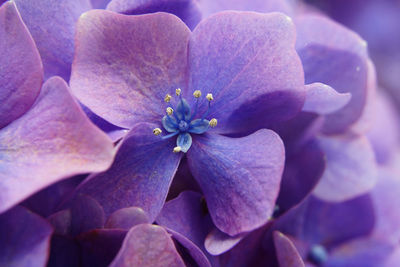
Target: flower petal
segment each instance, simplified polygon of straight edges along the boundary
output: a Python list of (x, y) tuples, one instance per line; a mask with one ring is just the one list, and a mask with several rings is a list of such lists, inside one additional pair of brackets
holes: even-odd
[(169, 235), (162, 227), (148, 224), (142, 224), (134, 227), (129, 231), (118, 254), (110, 265), (110, 267), (147, 266), (151, 266), (158, 267), (156, 266), (184, 267), (185, 265), (181, 257), (177, 252), (173, 242)]
[[(194, 30), (189, 45), (189, 59), (190, 79), (188, 96), (194, 90), (205, 90), (213, 94), (214, 98), (209, 116), (218, 119), (219, 126), (214, 130), (221, 133), (246, 132), (254, 131), (270, 123), (291, 118), (301, 109), (304, 99), (304, 82), (302, 66), (299, 58), (294, 49), (295, 37), (294, 25), (289, 17), (279, 13), (262, 14), (246, 12), (237, 12), (227, 11), (212, 16), (202, 21)], [(206, 104), (199, 110), (205, 112)]]
[(181, 151), (185, 153), (189, 150), (192, 144), (192, 138), (190, 134), (188, 133), (182, 133), (184, 134), (179, 134), (177, 140), (177, 146), (181, 147)]
[(105, 228), (117, 228), (121, 229), (128, 230), (132, 227), (138, 224), (145, 223), (149, 223), (149, 220), (147, 215), (141, 208), (133, 207), (129, 207), (127, 208), (123, 208), (116, 211), (109, 216), (105, 225)]
[(0, 55), (0, 103), (0, 129), (24, 114), (31, 107), (39, 93), (43, 77), (43, 72), (40, 57), (34, 42), (22, 20), (13, 2), (8, 2), (0, 7), (0, 51), (2, 51)]
[(191, 115), (191, 109), (188, 103), (185, 99), (180, 99), (176, 109), (176, 114), (178, 118), (178, 119), (187, 121), (190, 119)]
[(194, 140), (192, 147), (187, 154), (189, 167), (204, 193), (211, 216), (215, 225), (222, 231), (232, 236), (243, 232), (252, 230), (264, 224), (272, 214), (279, 189), (284, 162), (284, 146), (279, 136), (272, 131), (263, 129), (243, 138), (231, 138), (213, 134), (198, 135)]
[(323, 200), (340, 202), (363, 194), (369, 191), (375, 186), (377, 179), (377, 167), (373, 150), (367, 138), (363, 136), (353, 137), (346, 136), (326, 137), (318, 137), (319, 144), (326, 156), (326, 168), (320, 180), (315, 189), (314, 194)]
[(187, 62), (187, 47), (190, 31), (183, 22), (173, 15), (164, 13), (134, 16), (121, 15), (108, 11), (94, 10), (86, 13), (79, 19), (77, 26), (75, 59), (72, 67), (71, 88), (78, 99), (95, 113), (110, 122), (120, 127), (131, 128), (138, 122), (159, 122), (165, 112), (165, 104), (163, 100), (166, 94), (173, 92), (176, 88), (185, 86)]
[(171, 117), (170, 117), (167, 115), (166, 115), (162, 118), (162, 122), (164, 129), (171, 133), (178, 131), (175, 118)]
[(327, 85), (320, 83), (313, 83), (305, 86), (307, 91), (306, 96), (306, 100), (303, 107), (303, 111), (313, 112), (319, 114), (323, 115), (331, 113), (336, 111), (342, 108), (347, 105), (351, 98), (351, 93), (340, 93), (336, 92), (333, 88)]
[(193, 29), (201, 19), (201, 14), (198, 7), (198, 2), (195, 0), (180, 0), (176, 1), (166, 0), (144, 0), (146, 1), (138, 0), (113, 0), (108, 4), (107, 9), (115, 12), (132, 15), (147, 14), (145, 13), (164, 12), (174, 14), (184, 21), (189, 28)]
[(276, 251), (277, 257), (279, 264), (279, 266), (296, 267), (303, 267), (305, 266), (303, 261), (296, 248), (290, 239), (283, 234), (277, 231), (273, 231), (273, 238)]
[(16, 6), (33, 37), (40, 53), (43, 63), (46, 79), (56, 75), (61, 77), (68, 81), (70, 77), (70, 70), (72, 62), (74, 50), (74, 43), (75, 24), (81, 14), (91, 8), (90, 0), (71, 0), (67, 1), (49, 0), (38, 0), (34, 1), (24, 0), (14, 0)]
[(79, 186), (76, 193), (88, 195), (96, 199), (103, 208), (107, 217), (117, 210), (124, 208), (133, 206), (142, 208), (148, 215), (150, 223), (153, 221), (161, 209), (165, 201), (170, 184), (178, 166), (182, 153), (177, 154), (172, 152), (175, 145), (173, 139), (163, 140), (159, 136), (155, 136), (151, 133), (155, 125), (145, 124), (137, 124), (124, 139), (118, 151), (113, 165), (105, 172), (91, 176)]
[(201, 134), (205, 132), (209, 129), (209, 121), (205, 119), (204, 120), (200, 119), (196, 119), (191, 122), (190, 125), (189, 131), (190, 133)]
[(114, 158), (114, 149), (111, 140), (102, 132), (90, 122), (68, 91), (68, 87), (62, 79), (57, 77), (49, 79), (44, 85), (37, 100), (29, 112), (0, 131), (0, 192), (0, 213), (14, 205), (28, 196), (57, 181), (75, 174), (102, 171), (108, 168)]
[(212, 255), (219, 255), (224, 253), (230, 250), (231, 249), (240, 242), (247, 233), (237, 235), (233, 237), (230, 236), (220, 231), (216, 228), (214, 228), (207, 236), (205, 240), (205, 244), (204, 244), (207, 251), (208, 252)]
[(0, 244), (1, 248), (0, 253), (0, 266), (45, 266), (49, 255), (50, 243), (50, 239), (52, 231), (51, 227), (45, 220), (24, 208), (17, 206), (0, 216)]

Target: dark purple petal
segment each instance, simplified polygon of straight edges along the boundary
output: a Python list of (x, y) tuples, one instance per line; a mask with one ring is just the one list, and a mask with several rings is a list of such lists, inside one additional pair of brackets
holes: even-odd
[(109, 10), (124, 14), (135, 15), (158, 12), (164, 12), (173, 14), (180, 18), (191, 29), (193, 29), (201, 19), (201, 14), (196, 0), (129, 0), (113, 0), (108, 4), (107, 9)]
[(305, 267), (304, 263), (302, 259), (298, 253), (296, 248), (290, 239), (283, 234), (277, 231), (276, 230), (273, 234), (273, 238), (279, 266), (284, 267)]
[(327, 201), (344, 201), (363, 194), (371, 190), (377, 182), (377, 167), (373, 150), (368, 140), (365, 136), (346, 136), (324, 137), (320, 136), (317, 140), (320, 147), (326, 155), (326, 168), (322, 177), (315, 190), (314, 194), (320, 198)]
[(45, 266), (49, 255), (50, 240), (52, 229), (48, 223), (40, 217), (21, 207), (17, 206), (0, 216), (0, 266), (19, 266), (23, 267), (38, 266)]
[(240, 138), (233, 138), (212, 134), (205, 134), (196, 136), (190, 149), (187, 154), (189, 167), (204, 193), (211, 216), (215, 225), (222, 231), (232, 236), (243, 232), (252, 230), (264, 224), (272, 214), (279, 189), (285, 156), (283, 143), (277, 134), (272, 131), (263, 129), (249, 136)]
[(305, 16), (296, 20), (297, 40), (296, 48), (302, 60), (307, 84), (317, 82), (321, 82), (330, 86), (340, 93), (351, 93), (352, 97), (349, 103), (342, 109), (332, 114), (328, 115), (324, 130), (327, 133), (339, 133), (345, 130), (352, 124), (356, 122), (362, 114), (368, 92), (368, 64), (366, 48), (366, 42), (353, 32), (334, 22), (326, 18), (319, 16)]
[(301, 109), (304, 99), (304, 84), (302, 66), (297, 54), (294, 49), (295, 35), (294, 26), (290, 18), (282, 14), (261, 14), (246, 12), (222, 12), (202, 21), (193, 32), (189, 47), (189, 62), (190, 76), (188, 96), (195, 90), (202, 90), (206, 93), (213, 93), (214, 99), (211, 104), (210, 118), (215, 117), (218, 121), (218, 126), (214, 131), (226, 133), (235, 133), (251, 132), (270, 123), (291, 118)]
[(219, 255), (223, 253), (224, 253), (232, 248), (240, 242), (246, 234), (240, 234), (233, 237), (230, 236), (220, 231), (216, 228), (214, 228), (207, 236), (204, 244), (207, 251), (212, 255)]
[(146, 223), (150, 223), (147, 215), (141, 208), (133, 207), (129, 207), (127, 208), (123, 208), (116, 211), (110, 215), (105, 224), (105, 228), (117, 228), (121, 229), (128, 230), (132, 227), (138, 224)]
[(49, 260), (46, 267), (64, 267), (79, 266), (80, 262), (80, 248), (76, 241), (72, 238), (61, 235), (54, 234), (51, 239), (51, 243), (50, 254)]
[(147, 124), (137, 124), (124, 139), (118, 151), (114, 162), (110, 169), (105, 172), (92, 176), (85, 180), (77, 190), (78, 195), (80, 193), (91, 196), (97, 200), (103, 208), (107, 217), (112, 213), (119, 209), (133, 206), (142, 208), (148, 215), (150, 222), (153, 222), (164, 204), (171, 182), (179, 163), (182, 153), (177, 154), (173, 152), (174, 145), (175, 140), (171, 139), (163, 140), (158, 136), (153, 135), (152, 130), (154, 129), (153, 125)]
[(71, 210), (67, 209), (66, 209), (55, 213), (48, 217), (47, 220), (52, 226), (54, 229), (54, 233), (58, 235), (69, 235), (71, 231), (71, 220), (72, 215), (71, 214)]
[(156, 267), (160, 266), (171, 267), (175, 267), (186, 266), (178, 253), (170, 236), (162, 227), (148, 224), (142, 224), (134, 227), (129, 231), (118, 254), (109, 267), (148, 266), (152, 266)]
[(89, 196), (82, 195), (77, 197), (76, 197), (71, 205), (71, 233), (73, 236), (98, 228), (103, 228), (105, 221), (105, 215), (103, 210), (100, 204), (96, 200)]
[(31, 109), (23, 116), (0, 131), (0, 192), (0, 212), (14, 205), (28, 196), (53, 183), (66, 177), (82, 173), (103, 171), (108, 168), (114, 158), (114, 149), (111, 140), (102, 132), (90, 122), (71, 95), (65, 82), (57, 77), (49, 79), (43, 86), (40, 95)]
[(120, 15), (109, 11), (94, 10), (86, 13), (81, 17), (77, 25), (76, 46), (76, 51), (70, 84), (74, 93), (81, 102), (95, 113), (110, 122), (120, 127), (131, 128), (138, 122), (160, 122), (167, 106), (163, 101), (166, 94), (173, 92), (176, 88), (185, 86), (187, 62), (187, 47), (190, 31), (183, 22), (173, 15), (163, 13), (135, 16)]
[(0, 100), (1, 104), (0, 109), (0, 129), (16, 119), (22, 115), (31, 107), (39, 93), (43, 77), (43, 72), (40, 57), (34, 42), (16, 9), (14, 2), (9, 2), (1, 6), (0, 11), (0, 86)]
[(45, 78), (47, 79), (55, 75), (60, 76), (68, 82), (69, 79), (74, 50), (74, 40), (75, 24), (81, 14), (91, 8), (90, 0), (71, 0), (67, 1), (49, 0), (38, 0), (34, 1), (26, 0), (14, 0), (15, 3), (22, 17), (33, 37), (40, 53), (43, 63), (45, 74)]
[(117, 254), (121, 247), (124, 239), (126, 235), (127, 231), (119, 229), (100, 229), (81, 234), (77, 239), (81, 249), (82, 260), (82, 266), (88, 266), (105, 267), (109, 265)]
[(306, 99), (302, 110), (305, 111), (312, 112), (323, 115), (331, 113), (336, 111), (342, 108), (347, 105), (351, 98), (351, 93), (340, 93), (336, 92), (333, 88), (325, 84), (319, 83), (313, 83), (306, 86)]

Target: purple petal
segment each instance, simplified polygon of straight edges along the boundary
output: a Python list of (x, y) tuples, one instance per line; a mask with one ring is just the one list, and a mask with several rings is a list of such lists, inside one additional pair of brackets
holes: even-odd
[(296, 20), (298, 36), (296, 47), (302, 60), (307, 84), (317, 82), (321, 82), (330, 86), (340, 93), (351, 93), (352, 97), (349, 103), (342, 109), (332, 114), (328, 115), (324, 130), (327, 133), (339, 133), (345, 130), (359, 119), (365, 106), (368, 89), (368, 67), (366, 47), (366, 43), (359, 36), (336, 23), (326, 18), (318, 16), (305, 16)]
[(232, 248), (240, 242), (246, 234), (240, 234), (233, 237), (230, 236), (220, 231), (216, 228), (214, 228), (209, 234), (206, 238), (205, 243), (205, 247), (210, 254), (213, 255), (219, 255), (223, 253), (224, 253)]
[(161, 227), (154, 225), (146, 224), (142, 224), (134, 227), (129, 231), (117, 256), (110, 265), (110, 267), (129, 266), (152, 266), (156, 267), (161, 266), (169, 266), (174, 267), (185, 266), (184, 262), (177, 252), (173, 242), (168, 233)]
[(44, 220), (40, 217), (30, 212), (24, 208), (17, 206), (0, 216), (0, 244), (1, 248), (0, 253), (0, 266), (19, 266), (23, 267), (36, 266), (45, 266), (49, 255), (50, 239), (52, 231), (51, 226)]
[(54, 234), (61, 235), (69, 235), (71, 231), (71, 219), (72, 215), (71, 214), (71, 210), (67, 209), (66, 209), (55, 213), (48, 217), (47, 220), (53, 227), (54, 229)]
[(91, 0), (92, 7), (96, 9), (105, 9), (107, 5), (110, 1), (111, 0)]
[(1, 104), (0, 109), (0, 129), (21, 116), (31, 107), (39, 93), (43, 77), (43, 72), (40, 57), (34, 42), (22, 20), (13, 2), (8, 2), (1, 6), (0, 11), (0, 51), (2, 51), (0, 58), (0, 100)]
[(114, 156), (113, 144), (109, 138), (91, 123), (70, 94), (67, 85), (62, 79), (57, 77), (49, 79), (44, 85), (37, 100), (29, 112), (0, 131), (0, 156), (1, 160), (0, 185), (0, 212), (8, 208), (41, 189), (63, 178), (81, 173), (102, 171), (109, 167)]
[(124, 139), (118, 151), (113, 165), (105, 172), (92, 176), (85, 180), (77, 190), (78, 195), (80, 193), (91, 196), (97, 200), (103, 208), (107, 216), (119, 209), (133, 206), (142, 208), (148, 215), (150, 222), (153, 222), (160, 211), (164, 203), (173, 177), (177, 169), (182, 153), (177, 154), (172, 151), (175, 146), (173, 139), (162, 140), (159, 136), (153, 135), (152, 130), (154, 129), (153, 125), (147, 124), (137, 124)]
[(294, 26), (290, 18), (282, 14), (261, 14), (246, 12), (222, 12), (202, 21), (193, 32), (189, 47), (189, 62), (190, 76), (188, 97), (195, 90), (204, 90), (213, 94), (214, 98), (211, 104), (210, 118), (214, 117), (218, 119), (219, 125), (214, 131), (226, 133), (241, 132), (251, 132), (270, 123), (291, 118), (301, 109), (304, 99), (304, 84), (302, 66), (297, 54), (294, 49), (295, 35)]
[(277, 231), (276, 230), (273, 234), (273, 238), (276, 251), (279, 264), (279, 266), (284, 267), (304, 267), (305, 265), (296, 248), (290, 239), (283, 234)]
[(215, 225), (222, 231), (232, 236), (243, 232), (252, 230), (264, 224), (269, 218), (273, 211), (280, 184), (284, 161), (284, 146), (279, 136), (272, 131), (263, 129), (251, 135), (241, 138), (233, 138), (212, 134), (207, 134), (196, 136), (190, 149), (187, 154), (189, 167), (204, 193), (211, 216)]
[(49, 260), (46, 266), (49, 267), (63, 267), (80, 266), (80, 248), (76, 241), (72, 238), (61, 235), (54, 234), (51, 238), (51, 242), (50, 255)]
[(108, 10), (131, 15), (135, 15), (158, 12), (164, 12), (173, 14), (180, 18), (191, 29), (193, 29), (201, 19), (201, 14), (196, 0), (132, 0), (112, 0), (107, 7)]
[(320, 198), (327, 201), (343, 201), (363, 194), (371, 190), (377, 182), (377, 168), (372, 147), (366, 137), (362, 136), (347, 136), (325, 137), (320, 136), (318, 140), (319, 145), (326, 155), (326, 168), (322, 177), (315, 190), (314, 194)]
[(89, 196), (82, 195), (76, 198), (75, 198), (71, 206), (71, 234), (74, 236), (97, 228), (101, 228), (104, 226), (105, 218), (104, 212), (102, 208), (98, 202), (94, 199)]
[(62, 76), (67, 82), (69, 79), (74, 50), (74, 40), (75, 24), (80, 15), (91, 8), (90, 0), (71, 0), (67, 1), (49, 0), (39, 0), (35, 1), (25, 0), (14, 0), (19, 11), (22, 17), (33, 37), (40, 53), (42, 59), (45, 72), (45, 78), (47, 79), (55, 75)]
[(117, 228), (127, 230), (136, 225), (144, 223), (149, 223), (149, 220), (147, 215), (141, 208), (133, 207), (129, 207), (127, 208), (123, 208), (116, 211), (109, 216), (105, 225), (105, 228)]
[(331, 113), (336, 111), (342, 108), (347, 105), (351, 98), (351, 93), (340, 93), (336, 92), (333, 88), (327, 85), (320, 83), (314, 83), (306, 86), (306, 100), (303, 107), (303, 111), (313, 112), (319, 114), (323, 115)]
[(81, 249), (82, 261), (82, 266), (88, 266), (105, 267), (109, 265), (117, 254), (121, 247), (124, 239), (126, 235), (127, 231), (119, 229), (100, 229), (81, 234), (77, 239)]
[(74, 93), (81, 102), (95, 113), (110, 122), (120, 127), (131, 128), (138, 122), (160, 122), (165, 112), (166, 104), (162, 102), (166, 94), (173, 92), (176, 88), (185, 86), (187, 62), (187, 45), (190, 32), (186, 25), (175, 16), (168, 14), (155, 14), (135, 16), (120, 15), (109, 11), (94, 10), (86, 13), (81, 17), (77, 25), (76, 45), (77, 45), (70, 84)]

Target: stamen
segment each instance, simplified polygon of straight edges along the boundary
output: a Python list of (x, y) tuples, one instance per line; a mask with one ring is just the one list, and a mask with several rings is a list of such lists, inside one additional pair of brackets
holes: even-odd
[(200, 98), (201, 96), (201, 91), (200, 90), (196, 90), (195, 92), (194, 90), (193, 96), (196, 98)]
[(179, 96), (180, 96), (181, 92), (181, 89), (179, 88), (177, 89), (176, 90), (176, 95)]
[(168, 115), (172, 115), (174, 110), (170, 107), (167, 107), (166, 112)]
[(174, 132), (170, 134), (163, 136), (162, 137), (163, 140), (170, 138), (177, 135), (178, 133), (179, 135), (179, 131), (175, 131), (177, 132)]
[(165, 102), (168, 103), (169, 103), (172, 97), (171, 95), (167, 94), (164, 99)]
[(153, 131), (153, 134), (157, 136), (161, 134), (162, 132), (163, 131), (159, 128), (155, 128)]
[(206, 96), (206, 97), (208, 101), (212, 101), (213, 99), (213, 95), (210, 93), (209, 92)]
[(210, 120), (209, 125), (214, 128), (215, 127), (217, 126), (217, 119), (214, 118)]
[(182, 150), (180, 146), (175, 146), (177, 147), (174, 147), (173, 151), (174, 153), (178, 153), (182, 151), (180, 150)]

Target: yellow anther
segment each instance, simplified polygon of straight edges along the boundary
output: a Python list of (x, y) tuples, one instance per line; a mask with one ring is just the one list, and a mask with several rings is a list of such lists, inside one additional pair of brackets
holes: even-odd
[(209, 92), (206, 96), (206, 97), (208, 101), (212, 101), (213, 99), (213, 95), (210, 93)]
[(176, 95), (179, 96), (180, 96), (181, 92), (181, 89), (179, 88), (177, 89), (176, 90)]
[(178, 153), (182, 151), (180, 150), (182, 150), (180, 146), (175, 146), (177, 147), (174, 147), (173, 151), (174, 153)]
[(196, 98), (200, 98), (201, 96), (201, 91), (200, 90), (196, 90), (195, 92), (194, 90), (193, 96)]
[(157, 136), (161, 134), (162, 132), (163, 131), (159, 128), (155, 128), (153, 131), (153, 134)]
[(171, 95), (167, 94), (164, 99), (164, 101), (168, 103), (168, 101), (169, 103), (172, 97)]
[(215, 127), (217, 126), (217, 119), (214, 118), (209, 121), (209, 125), (214, 128)]
[(173, 109), (171, 107), (167, 107), (166, 112), (168, 115), (172, 115), (173, 113)]

